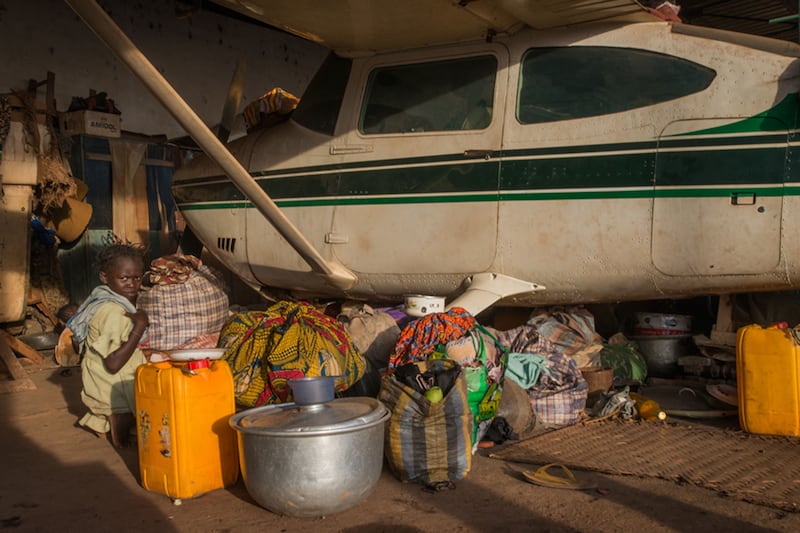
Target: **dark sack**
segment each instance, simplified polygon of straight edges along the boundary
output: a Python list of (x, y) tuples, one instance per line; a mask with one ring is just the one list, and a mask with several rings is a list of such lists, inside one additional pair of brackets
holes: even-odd
[(450, 382), (449, 389), (443, 388), (444, 395), (441, 401), (432, 404), (419, 388), (400, 382), (395, 375), (384, 376), (379, 398), (392, 413), (385, 430), (385, 455), (391, 470), (403, 482), (421, 482), (428, 486), (450, 483), (466, 476), (471, 467), (471, 441), (473, 429), (473, 417), (469, 406), (465, 376), (459, 365), (455, 361), (440, 359), (413, 363), (404, 366), (416, 365), (421, 376), (433, 376), (434, 382), (439, 384), (438, 376), (442, 375), (442, 381)]

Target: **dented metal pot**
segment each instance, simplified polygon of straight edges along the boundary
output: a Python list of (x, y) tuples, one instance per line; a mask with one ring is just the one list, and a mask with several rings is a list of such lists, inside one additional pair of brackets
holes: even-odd
[(247, 490), (257, 503), (275, 513), (301, 517), (318, 517), (342, 511), (356, 505), (372, 492), (381, 474), (383, 462), (384, 427), (390, 416), (388, 409), (377, 398), (353, 397), (308, 405), (284, 404), (259, 407), (240, 412), (231, 418), (230, 424), (238, 433), (240, 466)]

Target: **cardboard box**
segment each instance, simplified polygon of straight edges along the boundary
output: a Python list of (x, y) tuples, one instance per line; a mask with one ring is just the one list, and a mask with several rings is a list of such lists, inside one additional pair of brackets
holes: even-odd
[(82, 134), (98, 136), (119, 138), (121, 135), (121, 116), (116, 114), (107, 113), (95, 111), (84, 110), (65, 113), (62, 113), (60, 122), (62, 134), (69, 135), (75, 135)]

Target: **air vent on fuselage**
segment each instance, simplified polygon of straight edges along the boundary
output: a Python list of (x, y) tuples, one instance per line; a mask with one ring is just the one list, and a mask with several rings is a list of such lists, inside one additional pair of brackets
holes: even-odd
[(221, 250), (229, 252), (234, 253), (235, 246), (236, 242), (236, 238), (228, 238), (218, 237), (217, 242), (217, 247)]

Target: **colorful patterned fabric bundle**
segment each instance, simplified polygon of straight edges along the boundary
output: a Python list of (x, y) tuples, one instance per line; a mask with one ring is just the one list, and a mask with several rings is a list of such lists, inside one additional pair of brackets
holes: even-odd
[(588, 395), (588, 384), (583, 377), (576, 362), (571, 356), (599, 341), (599, 337), (594, 330), (594, 319), (589, 311), (580, 307), (561, 308), (557, 307), (534, 314), (524, 325), (498, 334), (498, 340), (512, 352), (538, 354), (547, 359), (542, 368), (537, 383), (528, 389), (532, 405), (537, 417), (537, 421), (547, 426), (562, 426), (571, 424), (579, 420), (583, 413)]
[(263, 311), (253, 311), (236, 314), (227, 321), (220, 335), (219, 346), (226, 349), (224, 357), (233, 369), (236, 402), (248, 407), (292, 401), (287, 379), (308, 376), (339, 376), (335, 384), (336, 391), (345, 391), (363, 376), (365, 367), (364, 359), (340, 323), (307, 304), (282, 301)]
[(200, 259), (192, 255), (172, 254), (174, 255), (164, 256), (153, 260), (150, 265), (149, 278), (150, 283), (154, 285), (167, 285), (179, 283), (185, 283), (196, 270), (200, 267), (201, 263)]
[(278, 87), (272, 89), (246, 106), (243, 112), (247, 128), (251, 129), (259, 125), (265, 115), (275, 114), (282, 115), (287, 115), (297, 107), (299, 100), (296, 96)]
[(438, 344), (445, 344), (464, 336), (477, 324), (474, 318), (466, 309), (455, 307), (445, 312), (426, 315), (408, 324), (402, 331), (395, 347), (395, 352), (388, 363), (390, 371), (398, 366), (409, 363), (424, 360), (434, 351)]
[(533, 329), (542, 337), (552, 344), (558, 352), (571, 356), (595, 343), (599, 343), (603, 340), (594, 329), (594, 316), (584, 307), (554, 307), (547, 310), (540, 311), (529, 318), (523, 327)]

